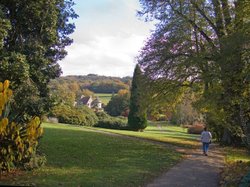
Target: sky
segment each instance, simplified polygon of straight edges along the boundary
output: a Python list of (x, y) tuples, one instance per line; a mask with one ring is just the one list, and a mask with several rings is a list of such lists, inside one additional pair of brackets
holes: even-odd
[(115, 76), (119, 77), (132, 76), (136, 62), (135, 56), (136, 57), (146, 41), (154, 27), (153, 23), (144, 21), (143, 19), (136, 16), (136, 11), (141, 9), (140, 8), (139, 0), (73, 0), (76, 4), (73, 8), (79, 16), (76, 20), (73, 20), (76, 26), (75, 32), (70, 36), (75, 42), (66, 48), (68, 55), (59, 63), (63, 72), (62, 76), (71, 75), (80, 75), (95, 74), (109, 76)]

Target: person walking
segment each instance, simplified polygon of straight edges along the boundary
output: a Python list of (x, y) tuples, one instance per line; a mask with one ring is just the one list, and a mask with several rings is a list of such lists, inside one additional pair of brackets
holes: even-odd
[(211, 131), (210, 133), (207, 129), (207, 127), (205, 127), (201, 134), (201, 143), (202, 141), (203, 154), (206, 156), (208, 156), (207, 152), (208, 154), (209, 145), (211, 142), (212, 136)]

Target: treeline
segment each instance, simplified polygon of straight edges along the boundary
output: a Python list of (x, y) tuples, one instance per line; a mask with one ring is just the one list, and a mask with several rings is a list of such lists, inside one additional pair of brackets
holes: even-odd
[(85, 76), (70, 76), (60, 77), (51, 81), (50, 84), (52, 91), (58, 87), (60, 85), (64, 85), (70, 89), (73, 90), (77, 88), (79, 90), (77, 91), (85, 90), (89, 90), (95, 93), (117, 93), (119, 90), (124, 89), (129, 89), (131, 82), (131, 77), (122, 77), (124, 78), (115, 77), (101, 76), (94, 74), (89, 74)]

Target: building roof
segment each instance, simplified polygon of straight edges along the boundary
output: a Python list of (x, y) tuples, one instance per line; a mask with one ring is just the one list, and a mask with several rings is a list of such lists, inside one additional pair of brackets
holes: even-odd
[(85, 96), (87, 97), (83, 97), (80, 99), (80, 103), (84, 104), (85, 105), (89, 104), (88, 103), (92, 98), (89, 96)]
[(98, 97), (92, 101), (93, 106), (95, 104), (101, 103), (101, 102)]

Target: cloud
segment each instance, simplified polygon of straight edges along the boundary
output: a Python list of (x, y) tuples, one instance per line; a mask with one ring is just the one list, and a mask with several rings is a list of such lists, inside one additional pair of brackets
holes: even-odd
[(85, 75), (91, 73), (110, 76), (131, 76), (135, 65), (135, 58), (138, 54), (138, 52), (143, 45), (143, 41), (145, 40), (153, 26), (153, 24), (144, 23), (136, 18), (136, 8), (138, 8), (138, 4), (133, 0), (83, 0), (85, 1), (78, 0), (76, 10), (79, 15), (80, 16), (76, 22), (76, 30), (72, 37), (75, 41), (71, 46), (67, 47), (68, 55), (60, 64), (63, 71), (63, 75)]

